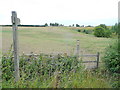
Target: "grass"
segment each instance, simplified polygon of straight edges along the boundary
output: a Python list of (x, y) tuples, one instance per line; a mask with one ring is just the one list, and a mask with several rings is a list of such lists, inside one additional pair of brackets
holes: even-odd
[(82, 71), (84, 72), (70, 73), (68, 74), (64, 73), (60, 75), (60, 80), (59, 78), (58, 80), (56, 75), (51, 76), (53, 77), (48, 78), (48, 76), (42, 76), (36, 77), (32, 80), (24, 80), (22, 77), (18, 83), (14, 83), (14, 79), (12, 79), (6, 82), (4, 80), (3, 84), (2, 82), (3, 88), (19, 88), (17, 87), (22, 88), (112, 88), (112, 86), (111, 86), (109, 81), (107, 81), (109, 80), (101, 77), (102, 76), (92, 75), (92, 72), (86, 71)]
[[(110, 38), (99, 38), (95, 37), (92, 35), (76, 32), (75, 28), (65, 27), (19, 27), (19, 44), (20, 50), (19, 48), (20, 53), (24, 52), (26, 53), (30, 53), (32, 51), (36, 53), (42, 52), (44, 53), (48, 53), (59, 52), (63, 53), (68, 52), (66, 53), (73, 52), (74, 54), (76, 47), (76, 40), (79, 39), (80, 41), (80, 47), (83, 52), (88, 53), (94, 53), (99, 52), (103, 53), (105, 48), (106, 47), (107, 47), (112, 40), (115, 40)], [(10, 46), (12, 43), (12, 28), (8, 27), (4, 27), (2, 28), (3, 42), (3, 52), (8, 50)], [(89, 28), (91, 27), (86, 27)]]

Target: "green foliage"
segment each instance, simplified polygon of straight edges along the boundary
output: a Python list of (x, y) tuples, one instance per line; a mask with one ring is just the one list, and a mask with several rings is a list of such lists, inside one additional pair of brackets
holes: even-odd
[(105, 32), (104, 37), (108, 37), (107, 38), (111, 37), (112, 33), (111, 30), (105, 30)]
[(93, 88), (108, 87), (112, 87), (107, 84), (109, 83), (106, 83), (103, 79), (102, 81), (101, 77), (96, 74), (96, 76), (94, 71), (94, 73), (91, 71), (79, 71), (81, 72), (73, 73), (72, 72), (67, 76), (69, 77), (65, 77), (66, 75), (67, 74), (63, 74), (62, 77), (60, 84), (61, 88), (64, 88), (62, 87), (67, 88), (73, 87), (76, 88)]
[[(23, 79), (31, 79), (40, 75), (54, 75), (52, 74), (56, 71), (60, 71), (61, 73), (64, 72), (68, 73), (69, 72), (72, 70), (76, 70), (80, 69), (81, 65), (80, 64), (77, 60), (76, 57), (60, 57), (60, 56), (57, 58), (52, 58), (51, 56), (49, 57), (50, 56), (40, 55), (39, 57), (35, 57), (37, 58), (30, 56), (32, 57), (27, 57), (23, 55), (23, 56), (20, 57), (20, 76), (23, 77), (25, 78)], [(11, 57), (7, 57), (3, 56), (2, 59), (3, 69), (2, 67), (3, 75), (3, 79), (7, 80), (6, 81), (10, 80), (13, 76), (14, 67), (13, 65), (14, 63), (12, 58)]]
[(46, 24), (45, 22), (45, 26), (48, 26), (47, 22)]
[(94, 31), (90, 30), (85, 30), (87, 29), (82, 30), (79, 29), (76, 31), (81, 32), (82, 32), (86, 34), (90, 34)]
[(7, 80), (11, 79), (11, 76), (13, 76), (14, 68), (13, 62), (14, 63), (11, 57), (7, 57), (5, 56), (3, 57), (2, 58), (2, 73), (5, 75), (2, 75), (2, 78)]
[(113, 33), (118, 34), (119, 32), (117, 31), (119, 31), (118, 27), (119, 29), (119, 24), (116, 23), (114, 26), (113, 25), (111, 29)]
[(81, 32), (81, 30), (79, 29), (76, 31)]
[(107, 29), (107, 27), (106, 26), (102, 24), (100, 27), (100, 25), (95, 27), (94, 31), (94, 35), (97, 37), (108, 37), (106, 38), (111, 37), (112, 33), (111, 30)]
[(120, 21), (118, 24), (118, 33), (120, 36), (120, 31), (119, 33), (120, 27)]
[(102, 28), (107, 29), (107, 26), (104, 24), (100, 24), (99, 26), (104, 27)]
[(95, 27), (94, 31), (94, 35), (97, 37), (104, 37), (105, 35), (105, 29), (103, 27), (99, 26)]
[(85, 30), (84, 28), (83, 33), (88, 34), (90, 33), (89, 30)]
[(119, 86), (120, 88), (120, 83), (119, 85), (120, 82), (118, 81), (118, 77), (120, 77), (120, 62), (119, 58), (120, 56), (120, 52), (118, 50), (118, 42), (114, 42), (116, 43), (111, 44), (106, 50), (105, 56), (103, 58), (105, 65), (106, 69), (110, 72), (110, 74), (113, 78), (114, 81), (112, 83), (112, 87), (118, 88)]
[(93, 27), (91, 25), (87, 25), (89, 26), (85, 26), (88, 27)]
[(18, 82), (14, 82), (14, 70), (13, 66), (14, 62), (13, 61), (12, 54), (13, 53), (2, 56), (2, 65), (3, 63), (2, 72), (3, 72), (2, 75), (3, 78), (2, 83), (2, 87), (5, 88), (57, 88), (83, 88), (87, 87), (92, 88), (106, 87), (111, 87), (105, 80), (101, 80), (101, 77), (98, 79), (97, 75), (92, 75), (92, 72), (88, 72), (83, 70), (80, 61), (77, 61), (76, 57), (71, 57), (58, 55), (57, 57), (53, 57), (52, 55), (46, 55), (42, 54), (38, 57), (32, 56), (27, 57), (29, 56), (22, 55), (20, 58), (20, 78)]
[(78, 24), (76, 24), (76, 27), (80, 27), (80, 25)]
[(86, 29), (85, 34), (89, 34), (89, 31), (87, 30)]
[(106, 52), (104, 58), (105, 65), (108, 70), (113, 73), (120, 73), (119, 69), (120, 71), (120, 61), (118, 57), (120, 56), (118, 53), (118, 43), (117, 42), (115, 43), (114, 44), (109, 46), (106, 50)]

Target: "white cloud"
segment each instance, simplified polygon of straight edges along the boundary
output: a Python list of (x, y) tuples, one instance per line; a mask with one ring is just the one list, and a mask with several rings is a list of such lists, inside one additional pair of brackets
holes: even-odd
[[(3, 8), (0, 8), (0, 24), (11, 24), (11, 11), (15, 10), (16, 11), (17, 11), (18, 16), (21, 20), (21, 24), (43, 24), (46, 22), (56, 22), (60, 21), (60, 22), (68, 24), (77, 23), (82, 23), (83, 21), (83, 24), (90, 22), (90, 24), (93, 23), (94, 25), (102, 20), (103, 23), (108, 24), (113, 24), (118, 21), (116, 21), (118, 17), (118, 1), (120, 0), (2, 0), (0, 6)], [(113, 20), (113, 22), (110, 22), (110, 20)]]

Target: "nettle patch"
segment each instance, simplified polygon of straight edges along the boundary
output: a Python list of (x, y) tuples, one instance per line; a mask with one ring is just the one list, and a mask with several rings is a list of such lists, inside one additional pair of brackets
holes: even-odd
[[(68, 73), (72, 71), (75, 72), (81, 69), (82, 67), (81, 62), (80, 64), (80, 60), (79, 62), (76, 57), (70, 57), (66, 56), (64, 57), (60, 56), (60, 55), (55, 57), (55, 56), (50, 55), (46, 55), (42, 54), (36, 57), (34, 56), (29, 56), (29, 57), (24, 55), (20, 56), (19, 68), (20, 72), (20, 77), (23, 77), (25, 79), (31, 79), (38, 76), (43, 75), (47, 75), (51, 76), (55, 73), (53, 72), (59, 71), (59, 73), (64, 73), (62, 72)], [(3, 54), (2, 59), (2, 78), (5, 80), (9, 80), (14, 77), (14, 58), (13, 60), (12, 56), (8, 55), (9, 56), (5, 55), (5, 57)]]

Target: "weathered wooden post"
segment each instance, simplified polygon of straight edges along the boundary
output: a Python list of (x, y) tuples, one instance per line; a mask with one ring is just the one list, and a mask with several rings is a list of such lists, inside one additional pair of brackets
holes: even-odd
[[(118, 24), (120, 23), (120, 0), (118, 3)], [(118, 30), (119, 30), (119, 26), (118, 26)]]
[(98, 68), (99, 64), (99, 51), (97, 54), (97, 63), (96, 68)]
[(77, 41), (76, 51), (76, 55), (78, 59), (79, 57), (80, 51), (80, 47), (79, 43), (80, 43), (78, 39)]
[(17, 18), (17, 13), (14, 11), (12, 11), (12, 15), (11, 18), (12, 22), (13, 36), (13, 45), (14, 53), (13, 51), (14, 55), (14, 63), (15, 77), (15, 81), (18, 81), (20, 76), (19, 73), (19, 59), (18, 46), (18, 35), (17, 28), (18, 30), (17, 25), (20, 24), (20, 19)]

